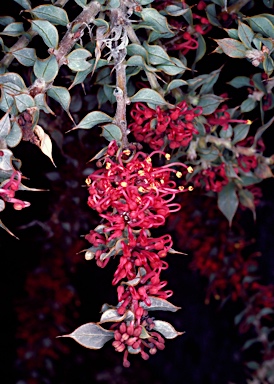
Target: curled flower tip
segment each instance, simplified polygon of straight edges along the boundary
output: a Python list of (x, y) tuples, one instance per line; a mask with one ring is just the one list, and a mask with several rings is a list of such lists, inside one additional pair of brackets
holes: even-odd
[(111, 164), (112, 163), (108, 162), (106, 164), (106, 168), (108, 171), (111, 167)]
[(128, 183), (127, 185), (127, 182), (121, 182), (120, 186), (121, 185), (123, 187), (127, 187)]
[(166, 153), (165, 156), (166, 159), (169, 160), (170, 160), (171, 157), (170, 154)]
[(189, 186), (188, 189), (188, 191), (193, 191), (194, 189), (194, 187), (193, 186)]
[(252, 121), (248, 119), (247, 121), (246, 119), (246, 124), (251, 125), (252, 123)]
[(181, 178), (182, 177), (182, 173), (179, 171), (176, 172), (176, 177)]
[(194, 170), (193, 169), (190, 165), (189, 167), (187, 167), (188, 174), (189, 173), (193, 173)]
[(179, 191), (184, 191), (185, 187), (184, 189), (184, 186), (179, 186), (178, 190), (179, 188)]
[(91, 180), (88, 176), (88, 178), (86, 178), (85, 183), (89, 186), (91, 184)]
[(131, 152), (129, 149), (127, 149), (123, 151), (123, 154), (127, 155), (125, 156), (130, 156)]

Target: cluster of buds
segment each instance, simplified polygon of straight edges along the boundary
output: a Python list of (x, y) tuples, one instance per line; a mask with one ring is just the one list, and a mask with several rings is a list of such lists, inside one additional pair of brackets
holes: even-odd
[[(113, 345), (118, 352), (124, 352), (124, 366), (128, 368), (129, 364), (127, 359), (128, 353), (139, 354), (144, 360), (150, 356), (143, 350), (147, 347), (150, 354), (155, 354), (158, 349), (164, 349), (164, 339), (158, 332), (152, 318), (149, 318), (147, 309), (153, 309), (151, 305), (153, 300), (162, 300), (168, 303), (165, 299), (172, 295), (172, 291), (164, 289), (168, 282), (160, 280), (160, 273), (168, 267), (167, 262), (163, 260), (169, 252), (174, 252), (171, 247), (173, 243), (170, 234), (155, 238), (151, 236), (150, 229), (159, 227), (164, 224), (168, 215), (179, 210), (181, 205), (172, 202), (177, 194), (189, 190), (177, 185), (176, 177), (180, 179), (184, 174), (180, 171), (192, 172), (192, 168), (180, 163), (175, 163), (157, 166), (152, 165), (152, 156), (157, 154), (169, 160), (170, 156), (162, 151), (154, 152), (149, 155), (129, 149), (118, 149), (116, 142), (111, 142), (107, 149), (106, 154), (100, 162), (101, 168), (93, 172), (86, 181), (89, 192), (88, 205), (98, 212), (103, 222), (85, 237), (93, 246), (86, 251), (86, 259), (95, 258), (98, 266), (103, 267), (109, 262), (110, 258), (119, 256), (119, 263), (113, 279), (112, 284), (117, 285), (118, 301), (116, 312), (119, 319), (112, 327), (115, 331)], [(127, 316), (130, 310), (131, 316), (128, 321), (120, 323), (120, 315), (122, 320)], [(179, 166), (181, 170), (174, 169)]]
[(6, 180), (1, 184), (0, 189), (0, 196), (3, 201), (8, 202), (13, 204), (13, 208), (16, 210), (20, 210), (29, 206), (30, 206), (30, 203), (19, 199), (15, 198), (15, 192), (19, 190), (21, 182), (21, 178), (22, 176), (20, 172), (18, 171), (14, 171), (10, 178), (11, 179)]
[(137, 140), (148, 143), (151, 148), (155, 150), (162, 148), (168, 144), (171, 149), (188, 146), (192, 139), (194, 134), (198, 134), (198, 131), (195, 127), (195, 118), (199, 116), (202, 112), (202, 107), (192, 108), (184, 101), (177, 104), (176, 109), (164, 110), (159, 107), (154, 110), (141, 103), (136, 103), (130, 113), (133, 121), (129, 126)]

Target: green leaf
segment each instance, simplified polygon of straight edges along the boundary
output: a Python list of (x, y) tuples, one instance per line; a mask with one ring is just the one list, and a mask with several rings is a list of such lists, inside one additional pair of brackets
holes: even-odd
[(174, 79), (176, 80), (173, 80), (169, 83), (168, 83), (165, 93), (169, 93), (171, 90), (182, 87), (183, 86), (187, 85), (187, 82), (184, 80), (178, 79)]
[(119, 315), (116, 309), (107, 309), (102, 315), (100, 319), (100, 323), (113, 322), (120, 322), (124, 320), (126, 316), (126, 314), (123, 315)]
[[(127, 53), (129, 56), (138, 55), (142, 56), (146, 61), (148, 57), (148, 54), (145, 48), (139, 44), (135, 44), (135, 43), (133, 44), (129, 44), (127, 47)], [(146, 43), (145, 41), (144, 44)]]
[(239, 20), (238, 33), (238, 35), (240, 39), (247, 48), (251, 49), (253, 48), (252, 44), (252, 40), (253, 40), (255, 34), (250, 27), (243, 23)]
[(35, 105), (34, 99), (29, 95), (27, 94), (23, 94), (15, 96), (14, 97), (15, 101), (18, 111), (21, 113), (27, 109), (28, 108), (34, 107)]
[(273, 0), (263, 0), (264, 3), (267, 7), (272, 8), (273, 8), (274, 4)]
[(61, 25), (66, 26), (69, 24), (69, 20), (67, 14), (65, 10), (59, 7), (52, 5), (41, 5), (36, 7), (30, 11), (32, 15), (33, 15), (39, 19), (43, 19), (53, 24)]
[(9, 114), (9, 112), (8, 112), (1, 118), (0, 123), (0, 139), (4, 139), (9, 134), (11, 127), (10, 119)]
[(72, 70), (77, 72), (80, 71), (84, 71), (92, 67), (91, 63), (87, 62), (86, 59), (90, 57), (91, 57), (91, 53), (88, 50), (80, 48), (74, 50), (66, 57), (68, 61), (68, 67)]
[(120, 6), (120, 1), (118, 0), (109, 0), (108, 5), (110, 9), (112, 9), (119, 8)]
[(113, 124), (107, 124), (103, 126), (103, 131), (101, 135), (102, 136), (107, 140), (110, 141), (114, 140), (120, 142), (122, 138), (122, 132), (120, 128), (117, 125)]
[(2, 32), (0, 34), (2, 35), (11, 36), (15, 37), (20, 36), (24, 33), (24, 27), (22, 22), (15, 22), (6, 26)]
[(157, 32), (164, 33), (171, 33), (173, 34), (171, 30), (169, 29), (166, 17), (162, 16), (156, 9), (152, 8), (144, 8), (141, 13), (141, 17), (143, 18), (144, 22), (151, 26), (153, 30)]
[(150, 45), (145, 42), (144, 41), (143, 46), (148, 54), (148, 62), (149, 60), (150, 64), (155, 65), (166, 64), (166, 63), (171, 61), (170, 57), (169, 56), (163, 48), (157, 45)]
[(227, 83), (235, 88), (240, 88), (244, 86), (251, 86), (250, 82), (250, 78), (249, 78), (245, 76), (237, 76), (229, 82)]
[(241, 189), (239, 192), (239, 200), (240, 204), (249, 209), (252, 211), (254, 220), (256, 219), (256, 213), (254, 201), (254, 195), (249, 190), (245, 189)]
[(248, 98), (242, 102), (241, 107), (241, 111), (242, 113), (251, 111), (252, 110), (255, 108), (257, 103), (256, 102), (253, 98)]
[(10, 111), (11, 114), (13, 115), (17, 115), (17, 109), (14, 102), (14, 98), (5, 91), (2, 88), (1, 92), (0, 105), (0, 109), (5, 112)]
[(249, 17), (245, 18), (254, 32), (258, 32), (263, 34), (265, 36), (269, 37), (274, 38), (274, 26), (269, 19), (263, 16), (257, 15), (258, 16)]
[(265, 59), (263, 63), (263, 67), (265, 72), (269, 76), (271, 75), (274, 69), (274, 63), (273, 59), (269, 56), (265, 57)]
[(20, 126), (15, 122), (13, 122), (10, 133), (8, 135), (6, 138), (6, 142), (8, 146), (8, 147), (12, 148), (18, 145), (20, 142), (22, 138), (22, 130)]
[(16, 21), (15, 20), (13, 17), (9, 16), (1, 16), (0, 19), (0, 25), (6, 26)]
[(196, 54), (195, 59), (193, 65), (194, 65), (203, 58), (206, 52), (206, 44), (204, 39), (202, 35), (200, 34), (198, 34), (197, 43), (198, 41), (198, 47), (196, 51)]
[(239, 40), (238, 30), (236, 29), (232, 29), (234, 28), (228, 29), (224, 28), (224, 29), (228, 34), (229, 37), (236, 40)]
[(250, 124), (239, 124), (235, 126), (233, 130), (234, 132), (233, 140), (232, 141), (232, 145), (234, 145), (239, 142), (243, 140), (247, 137), (250, 128)]
[(0, 156), (0, 170), (5, 171), (11, 171), (13, 170), (12, 161), (13, 153), (8, 149), (2, 149), (0, 150), (4, 153), (2, 154), (4, 155)]
[(207, 17), (211, 24), (218, 27), (222, 27), (217, 17), (216, 10), (216, 8), (214, 4), (209, 4), (206, 8), (206, 13)]
[(225, 186), (218, 194), (218, 207), (228, 220), (231, 226), (232, 220), (237, 210), (239, 202), (238, 197), (235, 190), (235, 184), (231, 182)]
[(225, 100), (221, 97), (213, 94), (205, 94), (207, 95), (202, 95), (199, 100), (198, 106), (202, 107), (202, 114), (204, 115), (208, 115), (213, 113), (218, 107), (220, 103), (224, 101)]
[(46, 95), (43, 93), (39, 93), (41, 94), (37, 94), (34, 98), (35, 104), (36, 105), (38, 109), (43, 110), (43, 112), (48, 113), (46, 114), (50, 113), (54, 115), (55, 115), (53, 111), (50, 108), (47, 103), (46, 99)]
[(77, 3), (76, 4), (83, 8), (86, 6), (87, 2), (87, 0), (73, 0)]
[(236, 40), (229, 38), (225, 38), (223, 39), (215, 39), (215, 40), (219, 46), (220, 46), (224, 53), (233, 58), (245, 58), (247, 49), (245, 48), (244, 44)]
[(64, 87), (57, 86), (53, 86), (47, 91), (47, 95), (57, 101), (67, 113), (72, 120), (70, 113), (69, 114), (69, 109), (71, 101), (71, 97), (69, 91)]
[(171, 76), (173, 76), (177, 75), (181, 73), (181, 74), (185, 72), (186, 68), (182, 62), (179, 59), (172, 57), (170, 62), (163, 64), (157, 66), (157, 69), (162, 71)]
[(0, 84), (4, 84), (4, 88), (8, 83), (14, 84), (21, 90), (26, 90), (26, 86), (21, 76), (16, 73), (12, 72), (8, 72), (10, 73), (7, 73), (0, 75)]
[(265, 163), (260, 163), (256, 168), (254, 172), (254, 175), (260, 179), (272, 178), (274, 176), (272, 172), (270, 167)]
[(144, 102), (152, 104), (154, 104), (157, 106), (164, 105), (168, 104), (161, 95), (157, 92), (151, 89), (147, 88), (143, 88), (140, 90), (134, 95), (130, 98), (131, 102)]
[(57, 48), (58, 46), (59, 39), (58, 32), (55, 26), (52, 25), (49, 21), (43, 20), (33, 20), (31, 21), (33, 32), (34, 30), (37, 34), (41, 36), (45, 44), (50, 48)]
[(30, 3), (29, 0), (13, 0), (17, 3), (23, 7), (24, 9), (29, 10), (32, 8)]
[(37, 78), (41, 78), (45, 80), (45, 82), (52, 82), (55, 78), (57, 76), (59, 67), (55, 56), (53, 55), (52, 55), (47, 58), (43, 60), (42, 60), (38, 58), (35, 63), (33, 69), (34, 73)]
[(165, 12), (169, 15), (175, 17), (181, 16), (187, 14), (185, 13), (189, 12), (189, 8), (187, 9), (181, 7), (183, 6), (173, 5), (168, 5), (167, 7), (166, 5)]
[(179, 307), (178, 307), (167, 301), (167, 300), (152, 296), (149, 296), (149, 297), (151, 304), (150, 306), (146, 305), (145, 302), (140, 302), (140, 306), (146, 310), (161, 310), (166, 311), (175, 312), (181, 308)]
[(256, 147), (258, 141), (267, 128), (268, 128), (272, 125), (274, 121), (274, 117), (272, 117), (269, 121), (258, 129), (254, 137), (254, 142), (253, 146)]
[(154, 326), (153, 330), (159, 332), (167, 339), (172, 339), (178, 336), (183, 334), (185, 332), (177, 332), (173, 326), (169, 323), (165, 321), (158, 320), (154, 320), (154, 322), (155, 326)]
[(139, 55), (133, 55), (126, 61), (127, 67), (136, 66), (144, 69), (150, 72), (157, 72), (157, 69), (151, 66), (147, 65), (143, 57)]
[(32, 66), (34, 65), (36, 60), (37, 60), (36, 52), (34, 48), (22, 48), (22, 49), (12, 52), (14, 57), (18, 60), (19, 63), (25, 66)]
[(112, 118), (106, 114), (102, 112), (98, 111), (93, 111), (89, 113), (77, 124), (78, 125), (71, 130), (73, 130), (81, 128), (82, 129), (89, 129), (94, 127), (99, 124), (110, 122), (112, 121)]
[(88, 323), (83, 325), (82, 325), (70, 334), (58, 337), (69, 337), (73, 339), (81, 345), (87, 348), (92, 349), (99, 349), (103, 347), (105, 343), (113, 338), (114, 331), (106, 330), (100, 326), (94, 323)]

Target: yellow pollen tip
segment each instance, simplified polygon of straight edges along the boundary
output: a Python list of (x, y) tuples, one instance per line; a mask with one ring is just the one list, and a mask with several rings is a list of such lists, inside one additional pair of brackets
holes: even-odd
[(166, 153), (165, 156), (166, 159), (169, 160), (170, 160), (171, 157), (170, 154)]
[(176, 174), (177, 177), (180, 178), (182, 177), (182, 173), (179, 171), (177, 171)]
[(166, 182), (162, 179), (160, 179), (160, 183), (163, 184)]
[(188, 173), (193, 173), (194, 170), (193, 169), (190, 165), (187, 169)]
[(188, 191), (193, 191), (194, 189), (194, 187), (193, 186), (189, 186), (188, 189)]
[(85, 181), (85, 183), (89, 186), (91, 183), (91, 179), (88, 177)]
[(139, 170), (138, 173), (138, 175), (143, 176), (145, 175), (145, 172), (143, 170)]
[(123, 187), (127, 187), (127, 182), (121, 182), (121, 184), (119, 184)]
[(248, 119), (247, 121), (246, 119), (246, 124), (251, 125), (252, 123), (252, 121)]
[(184, 189), (184, 186), (179, 186), (178, 190), (179, 189), (181, 191), (185, 190)]
[(150, 157), (149, 157), (145, 159), (146, 162), (150, 164), (152, 161)]
[(150, 184), (150, 188), (156, 190), (157, 189), (155, 185), (156, 184)]
[(128, 157), (131, 153), (132, 152), (128, 149), (127, 149), (123, 151), (123, 154), (127, 155)]
[(111, 163), (109, 162), (106, 163), (106, 168), (107, 170), (111, 168)]
[(142, 187), (139, 187), (138, 190), (140, 193), (144, 193), (145, 191), (146, 190)]
[(138, 203), (141, 203), (141, 198), (138, 196), (136, 199), (137, 204)]

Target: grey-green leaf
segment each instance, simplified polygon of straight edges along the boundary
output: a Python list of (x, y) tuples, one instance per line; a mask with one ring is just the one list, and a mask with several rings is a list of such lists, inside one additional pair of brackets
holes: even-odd
[(9, 134), (11, 127), (10, 119), (9, 116), (9, 112), (8, 112), (1, 118), (0, 123), (0, 139), (4, 139)]
[(69, 22), (69, 20), (66, 11), (62, 8), (52, 5), (40, 5), (31, 10), (31, 13), (39, 19), (47, 20), (51, 23), (59, 25), (67, 26)]
[(55, 26), (50, 23), (49, 21), (43, 20), (32, 20), (31, 22), (33, 31), (34, 31), (40, 35), (45, 43), (49, 48), (56, 48), (58, 47), (59, 37), (58, 32)]
[(221, 47), (224, 53), (233, 58), (245, 58), (247, 49), (244, 44), (236, 40), (229, 38), (225, 38), (223, 39), (216, 39), (217, 44)]
[(90, 57), (91, 57), (91, 53), (88, 50), (80, 48), (75, 50), (74, 50), (66, 57), (68, 61), (68, 67), (72, 70), (77, 72), (80, 71), (84, 71), (88, 69), (92, 66), (91, 63), (87, 62), (86, 59)]
[(87, 348), (92, 349), (99, 349), (103, 347), (105, 343), (113, 338), (114, 331), (106, 330), (100, 326), (94, 323), (88, 323), (81, 326), (74, 331), (70, 334), (59, 337), (68, 337), (72, 338), (81, 345)]
[(152, 27), (152, 29), (158, 32), (163, 33), (172, 33), (172, 32), (169, 28), (166, 17), (162, 16), (156, 9), (152, 8), (144, 8), (141, 13), (141, 15), (143, 19), (148, 25)]
[(239, 202), (236, 192), (234, 183), (231, 182), (225, 186), (218, 194), (218, 206), (220, 210), (225, 216), (228, 220), (231, 226), (232, 220), (237, 210)]
[(24, 9), (29, 10), (32, 8), (30, 2), (27, 0), (13, 0), (16, 2), (24, 8)]
[(208, 115), (212, 113), (216, 110), (220, 103), (224, 101), (224, 100), (222, 97), (212, 94), (201, 95), (198, 105), (204, 109), (202, 111), (203, 115)]
[(89, 129), (99, 124), (111, 122), (112, 120), (112, 118), (106, 114), (102, 112), (98, 111), (93, 111), (89, 113), (77, 124), (77, 126), (73, 128), (73, 130), (76, 129), (80, 128), (83, 129)]
[(3, 35), (12, 36), (14, 37), (22, 35), (24, 32), (24, 27), (22, 22), (15, 22), (6, 26), (2, 32), (0, 34)]
[(103, 126), (103, 129), (102, 136), (109, 141), (115, 140), (119, 142), (122, 138), (122, 132), (120, 128), (117, 125), (113, 124), (107, 124)]
[(47, 82), (51, 82), (54, 80), (58, 73), (58, 64), (55, 56), (51, 55), (46, 59), (43, 60), (37, 59), (35, 63), (33, 68), (35, 76), (38, 78), (42, 78)]
[(175, 312), (181, 308), (179, 307), (178, 307), (167, 301), (167, 300), (152, 296), (149, 296), (150, 302), (151, 300), (151, 305), (149, 306), (144, 303), (146, 302), (141, 302), (140, 305), (143, 308), (147, 310), (161, 310), (166, 311)]
[(131, 102), (144, 102), (152, 104), (154, 104), (157, 106), (164, 105), (168, 104), (161, 95), (157, 92), (151, 89), (147, 88), (143, 88), (140, 90), (134, 95), (130, 98), (131, 100)]
[(20, 113), (24, 111), (28, 108), (34, 107), (35, 105), (34, 99), (29, 95), (27, 94), (21, 94), (14, 97), (16, 105), (17, 108)]
[(160, 332), (166, 339), (172, 339), (178, 336), (183, 334), (185, 332), (177, 332), (173, 326), (169, 323), (165, 321), (158, 320), (154, 320), (154, 322), (155, 326), (154, 326), (153, 330), (156, 331)]
[(20, 126), (15, 122), (13, 122), (10, 132), (6, 138), (6, 142), (8, 146), (8, 147), (12, 148), (18, 145), (20, 142), (22, 138), (22, 130)]
[(32, 66), (34, 65), (36, 60), (37, 60), (36, 52), (34, 48), (23, 48), (19, 50), (13, 52), (14, 57), (18, 60), (18, 62), (25, 66)]

